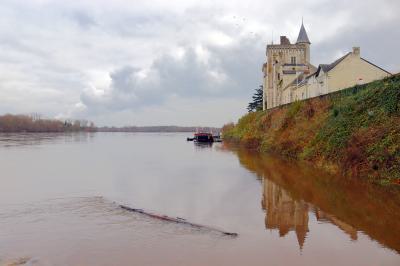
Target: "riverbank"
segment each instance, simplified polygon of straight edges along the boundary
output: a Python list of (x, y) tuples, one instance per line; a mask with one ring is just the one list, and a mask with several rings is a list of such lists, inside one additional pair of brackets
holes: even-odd
[(361, 178), (381, 185), (400, 184), (400, 75), (366, 84), (346, 89), (339, 92), (290, 104), (262, 112), (256, 112), (250, 113), (241, 118), (236, 124), (226, 124), (222, 130), (224, 140), (237, 143), (251, 149), (255, 149), (261, 152), (275, 153), (298, 160), (305, 161), (333, 173), (339, 173), (345, 176)]
[(94, 123), (87, 120), (75, 120), (69, 119), (63, 120), (44, 118), (37, 114), (27, 115), (6, 114), (4, 115), (0, 115), (0, 133), (48, 133), (71, 132), (130, 132), (163, 133), (161, 132), (169, 133), (184, 132), (191, 133), (199, 131), (219, 133), (221, 129), (213, 127), (191, 126), (176, 126), (172, 125), (168, 126), (141, 126), (107, 127), (109, 126), (96, 127)]

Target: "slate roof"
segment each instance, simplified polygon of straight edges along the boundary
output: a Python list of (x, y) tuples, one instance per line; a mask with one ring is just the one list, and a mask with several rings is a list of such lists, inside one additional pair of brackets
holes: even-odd
[(352, 53), (350, 52), (346, 54), (332, 63), (330, 64), (320, 64), (317, 71), (317, 76), (318, 76), (321, 69), (326, 73), (333, 69), (336, 66), (348, 56)]
[(305, 79), (305, 75), (302, 73), (290, 84), (292, 85), (296, 85), (296, 84), (300, 85)]
[(296, 85), (298, 86), (302, 86), (310, 76), (314, 75), (312, 74), (307, 76), (303, 73), (301, 73), (301, 74), (285, 87), (285, 89), (292, 86)]
[(296, 74), (297, 73), (296, 70), (283, 70), (283, 72), (282, 70), (283, 74)]
[[(313, 65), (309, 63), (308, 65), (311, 71), (311, 74), (305, 75), (307, 74), (303, 73), (299, 74), (299, 76), (286, 86), (284, 89), (288, 88), (288, 87), (296, 85), (301, 86), (306, 83), (307, 80), (311, 77), (317, 74), (317, 68)], [(291, 74), (295, 74), (298, 72), (294, 71), (295, 72)]]
[[(326, 73), (333, 69), (347, 57), (353, 53), (349, 52), (343, 56), (332, 63), (330, 64), (320, 64), (316, 72), (317, 77), (318, 76), (320, 72), (321, 69)], [(380, 67), (370, 62), (363, 58), (359, 58), (362, 60), (368, 63), (377, 68), (382, 69), (380, 70), (387, 72), (385, 73), (391, 74), (391, 73)]]
[(299, 34), (297, 39), (296, 44), (302, 43), (306, 43), (311, 44), (311, 42), (309, 40), (307, 33), (303, 24), (304, 23), (302, 23)]
[[(319, 76), (321, 68), (325, 74), (334, 68), (339, 64), (347, 57), (353, 53), (349, 52), (332, 63), (330, 64), (320, 64), (316, 70), (315, 71), (311, 71), (311, 74), (307, 75), (303, 74), (305, 73), (300, 74), (297, 78), (286, 86), (285, 89), (291, 86), (295, 85), (300, 86), (304, 85), (307, 81), (309, 79), (313, 76)], [(380, 67), (370, 62), (363, 58), (359, 58), (362, 60), (382, 70), (391, 75), (391, 73)], [(315, 68), (313, 65), (309, 64), (309, 66)]]

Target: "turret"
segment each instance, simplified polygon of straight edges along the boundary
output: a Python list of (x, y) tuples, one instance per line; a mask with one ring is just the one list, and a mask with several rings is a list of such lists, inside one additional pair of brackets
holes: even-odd
[(310, 46), (311, 42), (310, 42), (306, 31), (302, 20), (302, 24), (299, 33), (296, 43), (296, 44), (300, 45), (304, 45), (306, 48), (305, 58), (306, 62), (310, 63)]

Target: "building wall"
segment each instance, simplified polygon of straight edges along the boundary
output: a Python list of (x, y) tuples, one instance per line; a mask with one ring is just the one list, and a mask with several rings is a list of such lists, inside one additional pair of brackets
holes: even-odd
[(267, 77), (268, 63), (264, 63), (262, 68), (263, 76), (263, 106), (263, 110), (265, 110), (267, 106), (266, 100), (267, 98), (267, 89), (266, 91), (267, 85)]
[(290, 87), (283, 90), (282, 97), (282, 104), (286, 104), (292, 102), (292, 95), (291, 91), (292, 91)]
[[(341, 62), (328, 72), (325, 74), (321, 68), (318, 76), (312, 76), (308, 78), (306, 84), (302, 86), (297, 86), (293, 85), (288, 89), (292, 91), (292, 101), (301, 100), (327, 94), (333, 92), (354, 86), (354, 85), (368, 83), (391, 75), (389, 73), (360, 58), (359, 47), (355, 50), (345, 58)], [(282, 104), (289, 102), (286, 101)]]
[(316, 87), (318, 88), (318, 95), (323, 95), (329, 93), (328, 75), (327, 74), (322, 72), (322, 76), (321, 74), (320, 76), (315, 78), (317, 85), (316, 83)]
[(303, 85), (301, 86), (297, 86), (299, 87), (293, 86), (293, 101), (302, 100), (307, 98), (307, 91), (308, 86), (307, 85)]
[[(308, 69), (308, 63), (306, 60), (309, 53), (309, 46), (302, 44), (283, 44), (281, 45), (267, 45), (267, 60), (266, 75), (264, 78), (264, 89), (267, 100), (267, 104), (266, 108), (268, 109), (284, 104), (286, 95), (284, 95), (283, 89), (296, 79), (297, 76)], [(296, 57), (296, 65), (291, 64), (292, 57)], [(284, 73), (293, 72), (289, 74)]]
[(307, 83), (309, 94), (308, 96), (311, 98), (311, 97), (315, 97), (321, 95), (322, 93), (321, 85), (320, 85), (318, 80), (317, 80), (315, 76), (312, 76)]
[(358, 84), (362, 84), (371, 82), (375, 80), (381, 79), (390, 75), (390, 74), (360, 58), (359, 54), (352, 53), (352, 54), (348, 56), (339, 64), (329, 72), (327, 76), (328, 84), (327, 84), (329, 88), (328, 92), (332, 92), (347, 88)]
[(317, 78), (315, 75), (309, 78), (307, 82), (308, 92), (308, 98), (315, 97), (329, 93), (327, 75), (321, 70), (320, 74)]

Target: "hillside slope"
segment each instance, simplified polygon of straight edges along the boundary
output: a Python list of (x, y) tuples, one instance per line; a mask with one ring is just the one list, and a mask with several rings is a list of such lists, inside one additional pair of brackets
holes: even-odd
[(269, 152), (281, 154), (288, 157), (308, 161), (331, 172), (362, 178), (381, 184), (399, 183), (400, 179), (400, 75), (388, 78), (363, 85), (357, 86), (328, 95), (297, 102), (267, 111), (250, 113), (241, 118), (238, 123), (225, 125), (223, 129), (223, 136), (226, 141), (237, 142), (249, 148), (256, 149), (262, 152)]

